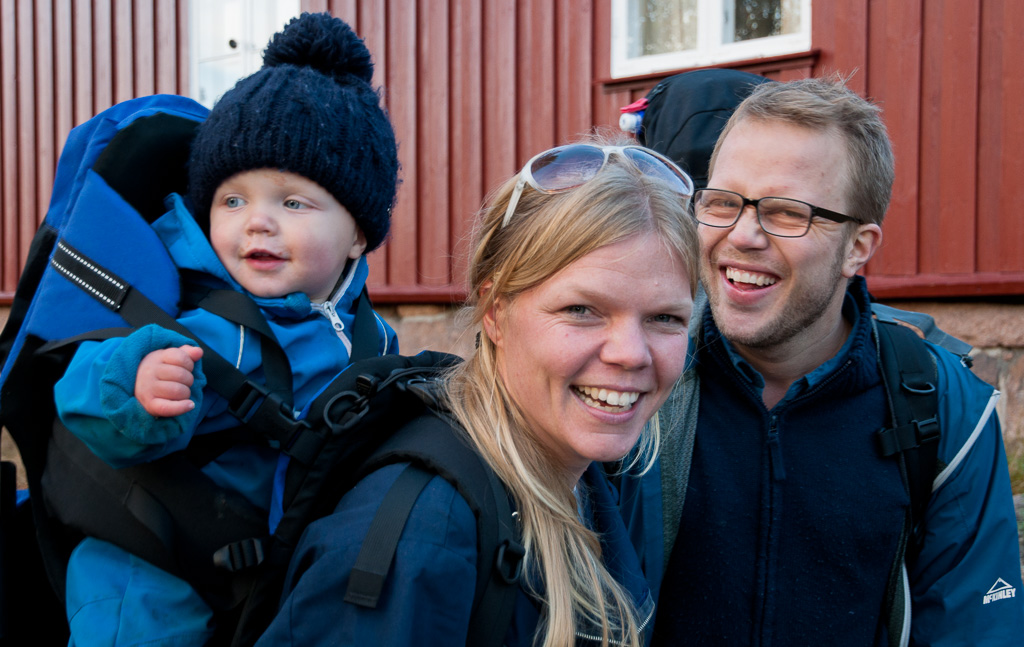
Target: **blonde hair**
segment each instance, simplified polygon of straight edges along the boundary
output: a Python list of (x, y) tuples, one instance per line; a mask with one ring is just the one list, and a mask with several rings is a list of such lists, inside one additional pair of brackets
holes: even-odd
[[(542, 624), (535, 641), (548, 647), (574, 644), (579, 625), (600, 627), (600, 642), (640, 646), (640, 629), (632, 601), (604, 566), (598, 535), (579, 521), (575, 496), (566, 485), (568, 473), (543, 448), (534, 431), (527, 425), (521, 405), (513, 400), (499, 376), (495, 346), (486, 334), (480, 334), (477, 351), (449, 375), (447, 390), (450, 407), (472, 443), (513, 495), (520, 517), (523, 542), (527, 551), (524, 572), (530, 592), (541, 602)], [(679, 270), (687, 274), (692, 292), (696, 290), (698, 238), (686, 202), (664, 182), (645, 175), (631, 162), (616, 153), (594, 179), (571, 191), (550, 196), (526, 187), (508, 225), (502, 228), (502, 220), (515, 184), (515, 176), (499, 188), (478, 218), (469, 270), (469, 317), (476, 330), (498, 298), (510, 303), (521, 293), (539, 285), (568, 265), (599, 248), (652, 232), (679, 262)], [(647, 425), (640, 443), (649, 448), (657, 448), (657, 425)]]

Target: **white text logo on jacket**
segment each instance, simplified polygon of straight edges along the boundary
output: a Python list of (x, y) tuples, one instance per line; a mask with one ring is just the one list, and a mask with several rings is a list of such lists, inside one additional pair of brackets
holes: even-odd
[(1004, 599), (1015, 597), (1015, 588), (1010, 585), (1002, 579), (1000, 577), (993, 585), (988, 592), (983, 598), (983, 604), (988, 604), (994, 601)]

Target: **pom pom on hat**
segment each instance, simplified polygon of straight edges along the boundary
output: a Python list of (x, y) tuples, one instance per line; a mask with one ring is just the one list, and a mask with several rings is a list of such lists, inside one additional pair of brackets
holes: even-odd
[(207, 227), (209, 212), (215, 191), (222, 182), (241, 171), (273, 167), (305, 176), (325, 188), (348, 210), (367, 238), (367, 252), (377, 247), (386, 239), (397, 185), (398, 159), (393, 128), (371, 85), (373, 66), (367, 47), (345, 22), (326, 14), (302, 14), (274, 36), (264, 52), (264, 66), (257, 72), (241, 80), (217, 102), (206, 121), (199, 126), (189, 160), (189, 193), (199, 222)]
[(346, 75), (353, 75), (368, 84), (372, 81), (373, 65), (370, 55), (363, 42), (346, 23), (327, 14), (307, 14), (299, 19), (295, 19), (282, 31), (274, 35), (263, 54), (264, 68), (286, 65), (307, 66), (339, 81)]

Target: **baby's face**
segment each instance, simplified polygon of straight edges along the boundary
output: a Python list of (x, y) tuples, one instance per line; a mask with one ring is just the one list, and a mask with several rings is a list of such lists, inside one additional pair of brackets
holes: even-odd
[(326, 190), (315, 182), (297, 174), (273, 169), (243, 171), (227, 179), (217, 188), (211, 208), (210, 237), (216, 254), (231, 276), (251, 294), (261, 297), (279, 297), (294, 292), (304, 292), (312, 301), (322, 301), (328, 298), (349, 259), (359, 258), (366, 246), (365, 237), (348, 211)]

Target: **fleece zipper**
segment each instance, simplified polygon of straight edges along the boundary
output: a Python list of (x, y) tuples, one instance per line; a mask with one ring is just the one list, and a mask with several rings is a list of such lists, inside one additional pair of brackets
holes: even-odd
[(325, 301), (321, 303), (315, 303), (311, 302), (311, 308), (326, 318), (330, 323), (335, 333), (345, 346), (347, 352), (351, 357), (352, 349), (351, 342), (345, 332), (345, 325), (337, 313), (333, 301)]

